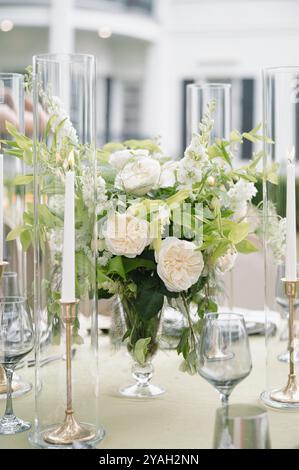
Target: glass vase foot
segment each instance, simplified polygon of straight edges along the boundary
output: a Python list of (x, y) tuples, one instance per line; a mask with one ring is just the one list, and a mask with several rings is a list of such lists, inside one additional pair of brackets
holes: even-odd
[(267, 391), (264, 391), (260, 396), (260, 400), (262, 401), (265, 406), (279, 410), (281, 410), (288, 411), (286, 410), (295, 411), (293, 410), (299, 411), (299, 402), (297, 403), (286, 403), (275, 400), (273, 400), (271, 396), (271, 392)]
[(44, 437), (54, 430), (59, 426), (58, 424), (50, 426), (38, 432), (31, 432), (29, 435), (29, 441), (33, 447), (37, 448), (52, 449), (61, 449), (84, 448), (93, 448), (103, 440), (105, 436), (105, 431), (103, 427), (95, 427), (94, 425), (87, 423), (82, 423), (85, 427), (92, 431), (93, 436), (90, 440), (82, 442), (78, 440), (74, 440), (72, 443), (66, 444), (55, 444), (45, 441)]
[(5, 435), (11, 435), (29, 430), (31, 428), (31, 424), (18, 418), (15, 416), (5, 416), (1, 418), (0, 423), (0, 434)]
[[(277, 356), (277, 359), (281, 362), (289, 363), (290, 358), (289, 357), (289, 353), (290, 352), (286, 351)], [(294, 352), (294, 361), (295, 363), (299, 363), (299, 352), (295, 351), (297, 352)]]
[(128, 386), (119, 388), (119, 391), (121, 395), (131, 398), (152, 398), (157, 397), (165, 393), (165, 389), (163, 387), (152, 384), (147, 385), (145, 386), (134, 384)]

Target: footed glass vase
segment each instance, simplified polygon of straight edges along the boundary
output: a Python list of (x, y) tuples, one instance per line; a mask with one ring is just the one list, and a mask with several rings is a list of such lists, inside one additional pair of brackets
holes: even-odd
[(151, 398), (159, 396), (165, 393), (165, 389), (161, 386), (152, 384), (151, 380), (153, 376), (154, 369), (152, 360), (159, 348), (159, 337), (161, 322), (161, 316), (162, 310), (156, 315), (149, 318), (141, 318), (136, 311), (132, 303), (126, 299), (122, 299), (124, 318), (127, 330), (125, 336), (127, 339), (127, 348), (129, 353), (133, 359), (132, 371), (132, 375), (135, 380), (135, 383), (120, 388), (120, 394), (127, 397), (134, 398)]

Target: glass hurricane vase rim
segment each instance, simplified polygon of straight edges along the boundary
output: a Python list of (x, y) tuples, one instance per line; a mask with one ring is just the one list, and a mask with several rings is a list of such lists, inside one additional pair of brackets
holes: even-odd
[(66, 62), (75, 62), (82, 63), (90, 61), (94, 61), (95, 57), (95, 56), (91, 54), (77, 53), (45, 53), (41, 54), (33, 55), (33, 59), (34, 63), (39, 62), (54, 62), (58, 63), (63, 61)]
[(189, 84), (188, 87), (201, 88), (223, 89), (227, 88), (231, 88), (231, 84), (230, 83), (210, 82), (212, 83), (200, 82), (195, 82), (197, 83)]

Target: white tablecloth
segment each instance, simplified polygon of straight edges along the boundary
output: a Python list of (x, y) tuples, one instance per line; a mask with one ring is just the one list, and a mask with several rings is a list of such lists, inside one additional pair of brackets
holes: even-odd
[[(212, 445), (215, 411), (219, 404), (219, 398), (214, 388), (198, 376), (190, 376), (178, 370), (180, 360), (174, 351), (160, 351), (155, 360), (155, 375), (153, 380), (164, 385), (168, 391), (165, 395), (155, 399), (143, 401), (127, 399), (118, 395), (117, 391), (119, 386), (130, 382), (130, 360), (124, 348), (115, 354), (111, 351), (108, 337), (103, 337), (100, 342), (101, 360), (101, 376), (100, 419), (106, 430), (106, 437), (99, 447), (103, 449), (124, 448), (145, 448), (149, 449), (168, 448), (176, 449), (193, 448), (208, 448)], [(259, 394), (265, 387), (265, 337), (252, 337), (250, 341), (253, 359), (253, 369), (251, 375), (236, 387), (231, 397), (231, 403), (259, 403)], [(269, 413), (272, 448), (293, 448), (299, 446), (299, 413), (271, 411)], [(32, 392), (26, 396), (14, 400), (15, 410), (20, 417), (33, 421), (34, 397)], [(13, 436), (0, 436), (0, 448), (30, 448), (26, 432)], [(283, 385), (286, 379), (287, 365), (277, 362), (277, 385)], [(33, 370), (26, 370), (26, 378), (33, 380)], [(48, 407), (55, 407), (56, 398), (53, 383), (53, 400)], [(4, 412), (4, 402), (0, 401), (0, 411)], [(277, 348), (282, 350), (284, 343), (278, 343)]]

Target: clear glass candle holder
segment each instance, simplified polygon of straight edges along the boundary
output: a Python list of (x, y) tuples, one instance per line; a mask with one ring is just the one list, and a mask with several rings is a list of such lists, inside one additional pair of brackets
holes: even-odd
[[(74, 442), (95, 446), (104, 437), (104, 431), (99, 422), (98, 326), (97, 309), (96, 262), (96, 158), (95, 135), (95, 60), (93, 56), (80, 54), (68, 55), (49, 55), (34, 56), (33, 65), (34, 130), (34, 179), (35, 183), (34, 220), (35, 252), (35, 324), (37, 337), (36, 356), (36, 414), (34, 430), (30, 436), (30, 441), (34, 446), (52, 448), (71, 448)], [(74, 172), (75, 212), (75, 301), (71, 303), (61, 302), (63, 237), (65, 217), (65, 191), (66, 173), (71, 167)], [(46, 118), (41, 120), (41, 112)]]
[[(261, 397), (266, 405), (279, 409), (299, 409), (299, 395), (297, 382), (298, 368), (298, 341), (296, 337), (298, 301), (298, 290), (294, 292), (294, 296), (288, 296), (286, 291), (290, 288), (284, 281), (285, 275), (286, 233), (288, 224), (286, 218), (287, 186), (287, 169), (291, 160), (295, 166), (296, 180), (296, 187), (298, 182), (299, 134), (299, 67), (279, 67), (264, 70), (263, 77), (264, 107), (264, 117), (265, 133), (269, 139), (265, 144), (264, 171), (265, 176), (264, 189), (264, 203), (265, 301), (266, 325), (267, 370), (266, 387)], [(282, 358), (283, 344), (281, 340), (287, 322), (289, 334), (286, 339), (286, 346), (287, 354)], [(297, 189), (296, 207), (297, 217), (297, 230), (299, 225), (298, 208), (298, 186)], [(294, 308), (294, 319), (289, 315), (291, 303)], [(294, 252), (294, 266), (297, 261)], [(283, 390), (283, 396), (276, 392)], [(291, 279), (295, 284), (297, 279)]]

